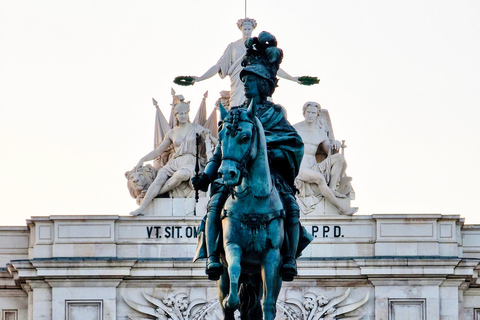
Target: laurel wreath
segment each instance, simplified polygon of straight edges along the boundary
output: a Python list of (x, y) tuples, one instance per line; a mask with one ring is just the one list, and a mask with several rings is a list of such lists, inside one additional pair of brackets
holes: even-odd
[(318, 84), (320, 80), (316, 77), (304, 76), (303, 77), (299, 77), (300, 84), (303, 85), (309, 86), (311, 85)]
[(185, 86), (189, 86), (194, 84), (195, 83), (195, 79), (193, 77), (189, 76), (179, 76), (175, 78), (173, 82), (178, 85)]

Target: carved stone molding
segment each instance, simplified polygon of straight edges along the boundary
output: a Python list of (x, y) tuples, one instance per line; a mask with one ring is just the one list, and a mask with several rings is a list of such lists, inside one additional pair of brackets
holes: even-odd
[(203, 299), (198, 299), (191, 301), (186, 293), (178, 293), (176, 294), (168, 293), (164, 295), (163, 300), (150, 295), (142, 291), (142, 294), (146, 301), (155, 306), (156, 307), (140, 304), (133, 301), (125, 295), (123, 297), (127, 305), (139, 313), (149, 316), (148, 318), (142, 318), (131, 315), (129, 315), (129, 320), (137, 320), (152, 319), (163, 320), (167, 319), (178, 320), (201, 320), (218, 319), (215, 315), (220, 307), (218, 299), (207, 301)]
[[(161, 300), (142, 291), (143, 298), (155, 307), (135, 302), (125, 295), (123, 296), (124, 300), (129, 307), (148, 318), (129, 315), (129, 320), (144, 320), (148, 319), (165, 320), (216, 320), (222, 319), (221, 307), (218, 299), (207, 301), (202, 299), (198, 299), (191, 301), (186, 293), (176, 293), (178, 294), (166, 293)], [(348, 289), (341, 295), (329, 298), (327, 295), (310, 293), (305, 294), (302, 300), (294, 299), (288, 299), (285, 301), (277, 301), (277, 315), (276, 319), (283, 320), (334, 320), (344, 318), (347, 316), (349, 320), (359, 320), (365, 315), (361, 308), (369, 299), (368, 292), (363, 298), (352, 303), (344, 303), (350, 294), (350, 288), (346, 288)]]
[(324, 294), (305, 293), (302, 301), (295, 299), (288, 299), (284, 302), (279, 302), (277, 305), (281, 307), (276, 309), (285, 315), (285, 319), (292, 320), (333, 320), (343, 318), (347, 315), (349, 320), (357, 320), (362, 318), (364, 314), (363, 310), (359, 309), (369, 300), (369, 294), (367, 293), (363, 298), (352, 303), (346, 303), (344, 302), (348, 297), (350, 293), (350, 288), (346, 288), (348, 289), (341, 295), (330, 298)]

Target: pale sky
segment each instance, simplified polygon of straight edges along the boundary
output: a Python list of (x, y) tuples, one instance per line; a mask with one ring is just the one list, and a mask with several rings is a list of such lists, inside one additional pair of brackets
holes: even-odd
[[(0, 174), (4, 180), (0, 189), (0, 225), (23, 225), (32, 216), (96, 214), (126, 215), (137, 207), (127, 190), (124, 174), (152, 149), (155, 110), (150, 99), (155, 98), (168, 119), (171, 101), (170, 88), (192, 101), (192, 120), (205, 91), (209, 91), (207, 113), (211, 112), (221, 90), (229, 90), (229, 80), (215, 77), (190, 87), (179, 87), (171, 81), (178, 75), (201, 75), (218, 60), (227, 44), (242, 37), (235, 22), (245, 15), (244, 0), (112, 1), (108, 0), (52, 1), (0, 0)], [(286, 108), (291, 124), (303, 120), (301, 109), (305, 101), (317, 101), (330, 113), (336, 138), (346, 140), (347, 173), (351, 176), (360, 215), (384, 213), (436, 213), (462, 215), (468, 224), (480, 224), (480, 169), (479, 163), (480, 117), (480, 2), (476, 0), (326, 1), (313, 0), (287, 1), (248, 0), (247, 15), (259, 23), (254, 35), (264, 30), (273, 33), (284, 52), (283, 69), (294, 76), (311, 75), (322, 79), (319, 85), (308, 88), (282, 79), (272, 99)]]

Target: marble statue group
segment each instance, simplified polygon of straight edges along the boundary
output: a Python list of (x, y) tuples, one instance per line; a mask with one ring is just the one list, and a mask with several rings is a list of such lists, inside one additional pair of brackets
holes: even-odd
[[(276, 37), (266, 31), (255, 37), (250, 36), (257, 23), (254, 19), (245, 18), (238, 21), (237, 25), (242, 32), (243, 38), (231, 43), (217, 63), (201, 76), (192, 76), (193, 83), (202, 81), (218, 74), (223, 78), (229, 75), (231, 83), (230, 92), (223, 91), (217, 103), (221, 118), (218, 128), (197, 121), (190, 122), (189, 116), (190, 104), (180, 95), (175, 95), (171, 111), (175, 118), (175, 123), (155, 149), (141, 158), (133, 169), (125, 173), (130, 194), (140, 206), (130, 214), (134, 216), (144, 215), (146, 209), (155, 198), (172, 196), (172, 190), (183, 186), (183, 197), (193, 197), (194, 190), (201, 190), (210, 196), (207, 211), (200, 228), (201, 234), (195, 259), (206, 258), (206, 273), (209, 279), (217, 281), (225, 319), (234, 319), (234, 311), (239, 308), (241, 319), (275, 319), (276, 301), (283, 281), (292, 281), (297, 275), (296, 259), (313, 238), (300, 224), (301, 214), (308, 214), (329, 202), (336, 210), (336, 214), (353, 215), (358, 209), (350, 207), (349, 201), (353, 194), (349, 178), (346, 174), (346, 161), (343, 153), (344, 143), (335, 140), (328, 112), (316, 102), (306, 102), (299, 112), (303, 113), (305, 120), (292, 126), (287, 119), (284, 108), (270, 101), (278, 82), (277, 76), (300, 83), (299, 77), (292, 77), (280, 68), (283, 52), (277, 45)], [(199, 150), (203, 150), (203, 163), (199, 159)], [(144, 163), (155, 160), (154, 166)]]
[[(300, 191), (299, 200), (306, 208), (305, 213), (323, 197), (338, 209), (341, 214), (348, 215), (354, 214), (358, 208), (352, 208), (341, 203), (339, 199), (346, 198), (348, 195), (338, 191), (340, 186), (341, 179), (345, 177), (346, 163), (343, 154), (338, 152), (342, 145), (339, 141), (330, 139), (327, 132), (317, 122), (321, 113), (321, 109), (320, 104), (313, 102), (306, 102), (303, 107), (303, 113), (305, 120), (294, 125), (295, 128), (302, 138), (304, 145), (304, 153), (299, 173), (296, 178), (296, 185)], [(317, 161), (317, 152), (319, 151), (325, 155), (323, 161)], [(308, 205), (307, 198), (313, 198)]]
[(143, 166), (144, 162), (153, 160), (161, 156), (169, 147), (173, 147), (173, 152), (168, 162), (159, 169), (154, 180), (150, 185), (144, 196), (139, 208), (132, 212), (132, 215), (143, 215), (147, 206), (157, 195), (166, 193), (171, 190), (179, 186), (182, 182), (190, 180), (195, 175), (196, 157), (196, 140), (197, 134), (201, 135), (203, 139), (207, 138), (209, 134), (209, 130), (196, 123), (189, 123), (189, 103), (185, 102), (183, 96), (177, 96), (172, 110), (176, 118), (176, 126), (168, 132), (159, 147), (150, 152), (140, 159), (133, 171), (138, 172)]

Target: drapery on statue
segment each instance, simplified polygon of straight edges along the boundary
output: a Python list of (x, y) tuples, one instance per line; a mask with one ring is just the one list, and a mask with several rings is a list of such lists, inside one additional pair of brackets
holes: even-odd
[[(282, 107), (266, 100), (274, 91), (277, 81), (276, 74), (283, 55), (282, 51), (276, 47), (276, 38), (263, 31), (258, 37), (246, 42), (248, 49), (240, 77), (243, 82), (246, 101), (250, 106), (247, 110), (245, 105), (231, 107), (229, 113), (221, 106), (222, 121), (218, 145), (210, 162), (198, 179), (193, 179), (195, 187), (205, 191), (213, 181), (205, 224), (201, 228), (202, 232), (199, 238), (199, 247), (195, 259), (207, 257), (206, 273), (211, 280), (219, 280), (220, 298), (224, 311), (225, 319), (234, 319), (233, 313), (239, 304), (238, 290), (242, 291), (240, 307), (241, 319), (255, 319), (274, 320), (276, 310), (275, 304), (280, 290), (282, 280), (291, 282), (297, 274), (296, 258), (312, 239), (299, 222), (299, 209), (294, 197), (294, 179), (298, 172), (303, 154), (303, 143), (296, 131), (287, 121)], [(223, 264), (218, 257), (223, 250), (224, 254)], [(263, 294), (261, 309), (259, 300)]]
[[(305, 120), (294, 125), (295, 128), (302, 138), (304, 145), (304, 155), (298, 176), (296, 178), (296, 185), (300, 192), (298, 198), (303, 207), (307, 210), (313, 211), (315, 206), (323, 197), (337, 208), (341, 214), (347, 215), (351, 215), (358, 211), (358, 208), (345, 206), (336, 198), (346, 198), (348, 194), (339, 193), (340, 180), (345, 178), (346, 163), (343, 154), (338, 152), (342, 144), (338, 141), (330, 138), (325, 130), (318, 125), (318, 117), (320, 116), (321, 108), (320, 104), (313, 102), (306, 102), (303, 107), (303, 113)], [(326, 156), (323, 161), (317, 162), (317, 155), (318, 151), (323, 152)], [(331, 127), (329, 123), (329, 116), (325, 124)]]
[(156, 159), (162, 155), (166, 149), (173, 145), (173, 155), (169, 158), (168, 162), (159, 169), (154, 181), (153, 181), (144, 195), (139, 208), (129, 214), (134, 216), (143, 215), (147, 206), (157, 195), (166, 193), (175, 188), (185, 181), (189, 181), (195, 175), (196, 153), (196, 134), (200, 134), (204, 139), (210, 134), (209, 130), (197, 124), (189, 122), (189, 103), (185, 102), (183, 96), (179, 95), (175, 97), (173, 112), (176, 118), (177, 123), (175, 127), (167, 132), (162, 142), (157, 148), (141, 158), (133, 170), (135, 172), (141, 171), (144, 162)]
[[(257, 25), (256, 20), (249, 18), (246, 18), (238, 20), (237, 25), (242, 32), (243, 38), (229, 44), (221, 57), (216, 64), (211, 67), (201, 76), (177, 77), (175, 80), (183, 78), (189, 78), (193, 79), (193, 83), (202, 81), (210, 78), (217, 74), (217, 72), (222, 79), (229, 75), (231, 83), (230, 100), (229, 106), (236, 106), (241, 105), (245, 102), (245, 97), (243, 93), (243, 86), (240, 77), (240, 73), (243, 68), (241, 64), (246, 52), (245, 42), (250, 39), (253, 31)], [(293, 77), (280, 68), (277, 72), (277, 75), (282, 78), (302, 84), (310, 85), (313, 84), (318, 83), (319, 79), (312, 77)], [(302, 81), (304, 79), (307, 81)]]

